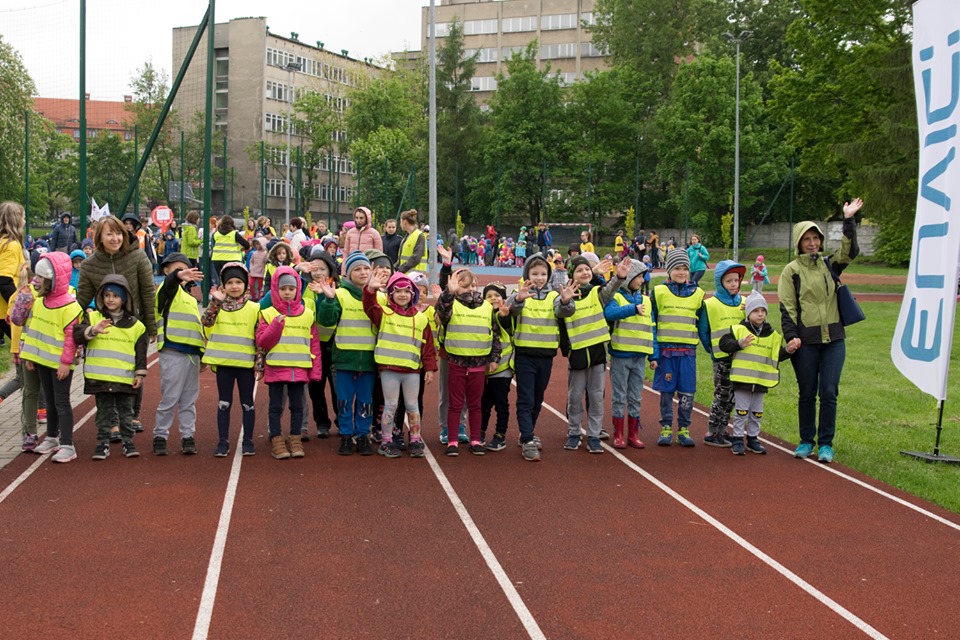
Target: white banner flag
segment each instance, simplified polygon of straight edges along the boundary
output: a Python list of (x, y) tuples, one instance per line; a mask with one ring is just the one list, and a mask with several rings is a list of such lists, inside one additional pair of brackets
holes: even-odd
[(955, 0), (920, 0), (914, 6), (913, 61), (920, 141), (919, 188), (911, 258), (904, 298), (892, 344), (891, 354), (896, 367), (921, 390), (941, 400), (945, 399), (954, 324), (960, 260), (960, 161), (957, 157), (960, 129), (960, 3)]

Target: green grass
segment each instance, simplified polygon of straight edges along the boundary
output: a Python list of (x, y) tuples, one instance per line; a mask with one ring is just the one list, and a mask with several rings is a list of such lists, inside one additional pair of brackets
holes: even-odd
[(9, 348), (3, 347), (5, 348), (0, 348), (0, 376), (4, 375), (11, 369), (12, 363), (12, 354), (10, 353)]

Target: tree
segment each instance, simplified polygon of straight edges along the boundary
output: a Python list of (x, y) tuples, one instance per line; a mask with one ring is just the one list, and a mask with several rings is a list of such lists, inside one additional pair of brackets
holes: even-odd
[(133, 146), (125, 143), (119, 135), (105, 133), (95, 137), (88, 147), (88, 194), (101, 205), (108, 203), (115, 207), (119, 206), (127, 190), (133, 171)]
[[(166, 72), (153, 66), (152, 62), (148, 61), (139, 69), (131, 80), (130, 86), (134, 100), (126, 106), (130, 118), (126, 125), (133, 129), (135, 125), (143, 146), (155, 127), (169, 92), (168, 79)], [(179, 132), (180, 124), (179, 115), (174, 111), (170, 111), (141, 176), (141, 199), (149, 203), (157, 203), (166, 202), (169, 183), (173, 175), (173, 159), (175, 152), (179, 153), (179, 141), (173, 142), (173, 131)]]
[[(303, 183), (300, 190), (303, 195), (302, 207), (305, 211), (309, 211), (312, 194), (317, 193), (321, 173), (319, 169), (325, 160), (328, 164), (335, 147), (335, 133), (344, 128), (344, 115), (342, 110), (336, 107), (339, 96), (330, 96), (308, 89), (294, 102), (294, 130), (297, 135), (294, 144), (296, 148), (292, 150), (291, 166), (295, 168), (298, 148), (302, 167)], [(292, 174), (290, 182), (295, 182)]]
[(26, 69), (18, 52), (0, 36), (0, 200), (12, 199), (22, 201), (24, 194), (24, 113), (33, 109), (33, 96), (35, 92), (35, 86)]

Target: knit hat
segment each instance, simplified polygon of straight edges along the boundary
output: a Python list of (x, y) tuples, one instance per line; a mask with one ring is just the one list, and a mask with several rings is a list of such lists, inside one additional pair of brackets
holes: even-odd
[(570, 244), (568, 248), (567, 255), (569, 256), (570, 254), (575, 252), (579, 254), (581, 250), (580, 249), (580, 244), (579, 242), (575, 242)]
[(690, 260), (688, 254), (683, 250), (673, 250), (668, 253), (666, 259), (666, 270), (668, 278), (671, 272), (678, 267), (683, 266), (690, 268)]
[(225, 284), (230, 278), (237, 278), (243, 281), (245, 289), (248, 284), (248, 279), (249, 275), (245, 266), (239, 262), (228, 262), (221, 268), (220, 275), (220, 281)]
[(748, 296), (745, 305), (745, 316), (749, 321), (750, 314), (755, 310), (759, 308), (768, 309), (767, 304), (763, 295), (755, 291)]
[(81, 243), (81, 250), (89, 246), (93, 249), (94, 245), (93, 241), (89, 238), (85, 238)]
[(418, 287), (422, 287), (429, 288), (429, 280), (426, 274), (422, 272), (416, 271), (411, 271), (406, 274), (409, 279), (413, 282), (414, 286)]
[(55, 271), (53, 265), (49, 259), (44, 256), (37, 261), (33, 270), (37, 276), (51, 280), (55, 280)]
[(484, 299), (489, 291), (496, 291), (505, 301), (507, 297), (507, 292), (506, 288), (504, 284), (500, 282), (494, 282), (485, 286), (482, 291)]
[(389, 268), (393, 273), (393, 265), (389, 258), (386, 254), (379, 250), (371, 248), (364, 251), (363, 253), (369, 260), (372, 268)]
[(332, 244), (339, 247), (339, 243), (337, 238), (332, 235), (326, 235), (321, 241), (321, 248), (325, 249)]
[(762, 255), (758, 255), (755, 262), (762, 263), (764, 262), (764, 256)]
[(600, 260), (597, 254), (593, 252), (584, 252), (580, 255), (586, 259), (591, 266), (599, 264)]
[(296, 276), (288, 273), (284, 273), (279, 277), (278, 282), (278, 288), (281, 288), (287, 286), (297, 287), (297, 281)]
[(640, 261), (628, 258), (630, 266), (628, 273), (624, 281), (628, 288), (633, 279), (644, 274), (648, 269), (645, 264)]
[(411, 304), (415, 306), (419, 301), (419, 297), (420, 293), (418, 288), (414, 284), (410, 277), (402, 273), (394, 273), (388, 281), (386, 289), (388, 296), (392, 296), (392, 293), (397, 289), (410, 289), (412, 296)]
[(344, 273), (349, 280), (350, 278), (351, 272), (357, 265), (366, 265), (367, 267), (371, 267), (371, 262), (361, 251), (352, 251), (346, 258), (344, 262)]
[(71, 262), (77, 259), (83, 260), (87, 258), (86, 254), (82, 250), (76, 249), (70, 253), (70, 258)]
[(109, 283), (102, 286), (101, 289), (104, 292), (110, 292), (118, 297), (125, 303), (127, 300), (127, 293), (126, 289), (118, 284)]

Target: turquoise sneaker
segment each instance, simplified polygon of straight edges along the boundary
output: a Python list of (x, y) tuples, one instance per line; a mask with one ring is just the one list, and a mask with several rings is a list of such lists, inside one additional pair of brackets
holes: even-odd
[(810, 456), (813, 452), (814, 447), (810, 444), (805, 443), (801, 443), (796, 449), (793, 454), (795, 458), (804, 459)]
[(448, 444), (448, 432), (447, 428), (441, 428), (440, 433), (440, 442), (445, 445)]
[(818, 461), (822, 463), (829, 463), (833, 462), (834, 458), (834, 451), (832, 446), (827, 445), (825, 446), (820, 446), (818, 450)]
[(673, 434), (672, 429), (672, 425), (663, 425), (660, 434), (657, 441), (657, 446), (670, 446), (672, 443), (672, 438)]
[(458, 428), (458, 443), (469, 443), (470, 440), (466, 431), (466, 425), (461, 424)]

